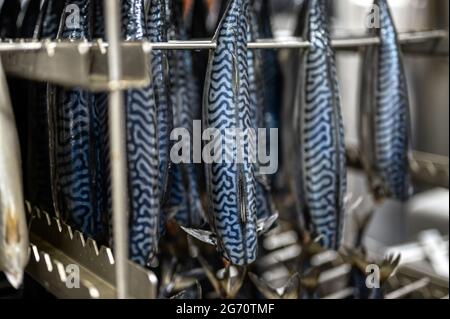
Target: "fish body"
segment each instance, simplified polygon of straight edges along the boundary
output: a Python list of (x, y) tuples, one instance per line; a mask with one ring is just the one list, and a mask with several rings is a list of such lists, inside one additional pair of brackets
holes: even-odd
[[(49, 212), (53, 212), (53, 206), (51, 184), (50, 161), (49, 138), (49, 129), (47, 84), (40, 82), (30, 82), (27, 83), (27, 104), (29, 129), (27, 143), (28, 141), (27, 170), (26, 179), (27, 181), (25, 190), (26, 198), (35, 206)], [(61, 16), (64, 5), (64, 1), (52, 0), (47, 0), (43, 2), (36, 24), (32, 26), (34, 28), (32, 36), (35, 40), (46, 39), (55, 39), (58, 31)]]
[[(267, 146), (270, 140), (269, 135), (270, 129), (280, 129), (280, 122), (283, 99), (282, 100), (283, 77), (281, 73), (281, 67), (279, 62), (277, 50), (262, 50), (261, 53), (262, 62), (263, 84), (264, 103), (263, 112), (264, 127), (266, 128), (267, 136)], [(270, 39), (274, 38), (271, 22), (271, 5), (269, 0), (256, 0), (254, 5), (256, 16), (258, 23), (259, 39)], [(276, 154), (272, 154), (271, 162), (278, 161), (280, 165), (277, 173), (273, 174), (269, 178), (271, 185), (274, 189), (278, 188), (277, 181), (278, 172), (282, 171), (281, 165), (283, 164), (282, 154)], [(278, 145), (282, 146), (281, 134), (279, 134)]]
[[(95, 238), (102, 232), (101, 216), (102, 212), (97, 210), (96, 170), (96, 151), (94, 147), (94, 114), (92, 94), (79, 88), (66, 89), (49, 86), (49, 94), (51, 116), (50, 135), (51, 142), (53, 195), (56, 211), (70, 224), (88, 236)], [(71, 0), (66, 3), (62, 19), (66, 19), (75, 5), (79, 8), (79, 25), (66, 23), (61, 24), (59, 38), (69, 40), (91, 40), (91, 0)]]
[[(247, 130), (252, 128), (248, 72), (247, 67), (248, 1), (242, 0), (231, 0), (214, 38), (217, 45), (216, 50), (211, 53), (205, 85), (204, 106), (204, 128), (216, 128), (224, 138), (231, 130), (236, 128)], [(249, 160), (249, 155), (253, 153), (252, 144), (247, 135), (242, 144), (244, 163), (236, 163), (237, 154), (236, 149), (231, 143), (226, 143), (222, 153), (233, 160), (228, 163), (215, 163), (207, 165), (207, 188), (211, 215), (210, 222), (217, 235), (218, 245), (228, 260), (237, 265), (246, 265), (252, 263), (256, 258), (257, 236), (256, 213), (256, 184), (253, 164)]]
[[(193, 137), (193, 121), (196, 119), (194, 114), (199, 114), (201, 109), (201, 102), (198, 92), (197, 83), (193, 73), (193, 68), (191, 52), (188, 50), (177, 50), (171, 52), (170, 58), (171, 90), (171, 102), (173, 107), (174, 127), (185, 129)], [(175, 219), (182, 225), (187, 227), (198, 226), (202, 225), (204, 213), (200, 198), (197, 170), (193, 161), (193, 153), (191, 149), (189, 156), (189, 162), (174, 164), (172, 172), (172, 185), (170, 201), (170, 207), (176, 208)], [(172, 40), (187, 40), (187, 34), (182, 15), (182, 1), (172, 1), (171, 15), (173, 28), (170, 36)]]
[[(130, 258), (139, 264), (145, 266), (154, 258), (158, 251), (158, 243), (160, 232), (160, 187), (159, 180), (157, 118), (157, 107), (152, 87), (148, 86), (141, 89), (128, 90), (125, 95), (126, 111), (127, 151), (130, 209)], [(147, 31), (145, 23), (145, 9), (143, 0), (127, 0), (122, 2), (124, 19), (123, 26), (124, 37), (126, 41), (147, 39)]]
[(342, 231), (344, 211), (344, 199), (346, 188), (346, 171), (343, 126), (341, 112), (334, 53), (331, 47), (325, 4), (324, 0), (306, 0), (303, 5), (303, 35), (310, 43), (310, 48), (300, 53), (300, 63), (297, 84), (297, 94), (294, 107), (293, 122), (295, 138), (295, 158), (300, 160), (294, 163), (296, 197), (302, 225), (314, 236), (319, 236), (321, 244), (324, 248), (335, 249), (339, 247)]
[(8, 95), (8, 88), (0, 59), (0, 150), (0, 256), (0, 271), (4, 271), (8, 280), (16, 289), (21, 285), (23, 277), (23, 272), (28, 261), (28, 232), (25, 213), (22, 185), (21, 166), (21, 157), (18, 136), (10, 99)]
[[(170, 151), (172, 144), (170, 138), (170, 134), (173, 128), (173, 111), (170, 96), (168, 55), (166, 51), (160, 50), (152, 50), (151, 63), (153, 89), (157, 107), (158, 125), (159, 167), (160, 198), (162, 207), (167, 202), (170, 192), (170, 172), (171, 168)], [(167, 24), (167, 19), (166, 4), (164, 0), (150, 0), (149, 9), (147, 20), (147, 31), (150, 42), (166, 42), (168, 38), (167, 33), (168, 29)]]
[(372, 29), (371, 33), (380, 38), (380, 45), (376, 47), (368, 47), (364, 52), (362, 73), (362, 82), (360, 102), (360, 125), (359, 129), (362, 161), (369, 178), (369, 183), (374, 195), (378, 199), (389, 197), (402, 201), (407, 200), (411, 193), (409, 170), (410, 138), (410, 125), (409, 104), (406, 79), (404, 71), (402, 57), (395, 26), (387, 2), (383, 0), (378, 1), (374, 3), (378, 5), (380, 17), (380, 29)]
[[(265, 86), (264, 60), (263, 52), (259, 50), (248, 50), (247, 55), (248, 65), (250, 100), (250, 106), (252, 122), (252, 127), (258, 135), (258, 129), (267, 128), (269, 127), (265, 117), (266, 110), (265, 109), (266, 103)], [(259, 165), (257, 161), (255, 168), (256, 176), (256, 212), (258, 221), (264, 219), (276, 213), (271, 193), (270, 176), (259, 174)], [(260, 33), (260, 28), (259, 23), (254, 6), (249, 6), (248, 15), (249, 26), (248, 33), (248, 42), (255, 42), (261, 38)], [(258, 140), (259, 136), (255, 135), (256, 144), (259, 145)], [(267, 139), (266, 143), (269, 143), (269, 139)]]

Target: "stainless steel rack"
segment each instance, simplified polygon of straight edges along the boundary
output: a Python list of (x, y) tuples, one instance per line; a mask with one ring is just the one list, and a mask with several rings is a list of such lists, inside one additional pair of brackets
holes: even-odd
[[(31, 228), (31, 257), (27, 271), (33, 278), (59, 297), (113, 298), (156, 298), (157, 280), (154, 274), (137, 266), (128, 260), (127, 253), (128, 232), (126, 226), (126, 170), (124, 154), (124, 127), (121, 91), (125, 89), (144, 86), (150, 84), (150, 75), (148, 71), (148, 57), (152, 50), (215, 50), (216, 44), (211, 41), (173, 41), (165, 43), (135, 42), (119, 42), (119, 0), (104, 0), (108, 44), (99, 40), (91, 42), (82, 42), (7, 40), (0, 41), (0, 56), (6, 73), (27, 79), (48, 82), (71, 87), (80, 87), (93, 91), (109, 91), (109, 111), (112, 160), (114, 242), (116, 243), (114, 258), (111, 249), (103, 247), (99, 248), (95, 242), (84, 238), (81, 234), (46, 214), (27, 205), (29, 212), (34, 216)], [(448, 55), (448, 33), (442, 30), (405, 32), (398, 35), (405, 54)], [(307, 49), (310, 43), (298, 38), (285, 38), (283, 39), (265, 39), (248, 44), (249, 49)], [(336, 50), (347, 51), (356, 51), (363, 47), (379, 44), (379, 38), (364, 36), (353, 36), (333, 39), (332, 44)], [(420, 173), (421, 178), (438, 185), (445, 184), (439, 172), (445, 170), (447, 178), (446, 188), (448, 185), (448, 161), (442, 165), (432, 159), (423, 160), (420, 156), (415, 163), (421, 170), (433, 171), (430, 167), (438, 167), (438, 173), (429, 174), (426, 178)], [(81, 289), (69, 289), (65, 283), (67, 279), (65, 267), (71, 263), (79, 266), (82, 274)], [(335, 296), (346, 297), (348, 291)], [(357, 163), (357, 157), (349, 156)]]

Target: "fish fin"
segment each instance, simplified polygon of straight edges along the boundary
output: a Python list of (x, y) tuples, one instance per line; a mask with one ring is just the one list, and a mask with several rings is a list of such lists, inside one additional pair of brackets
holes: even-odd
[(23, 278), (23, 272), (9, 273), (11, 272), (5, 272), (5, 275), (8, 281), (16, 290), (20, 288), (22, 284)]
[[(235, 298), (238, 293), (240, 290), (244, 282), (247, 273), (247, 269), (248, 268), (244, 267), (233, 266), (229, 264), (226, 268), (225, 275), (225, 279), (226, 285), (225, 289), (227, 296), (227, 298)], [(234, 267), (237, 271), (237, 276), (232, 276), (231, 271), (231, 267)]]
[(202, 288), (198, 280), (197, 282), (196, 280), (195, 285), (196, 283), (197, 295), (197, 299), (202, 299), (202, 297), (203, 293)]
[(256, 181), (261, 185), (266, 192), (270, 192), (271, 190), (271, 188), (269, 180), (267, 176), (268, 175), (262, 174), (256, 173), (258, 174), (255, 174)]
[(166, 212), (167, 218), (168, 220), (173, 219), (175, 219), (176, 215), (182, 210), (186, 209), (186, 205), (178, 205), (176, 206), (175, 206), (165, 209), (165, 214)]
[(261, 235), (267, 233), (278, 219), (278, 214), (276, 213), (264, 219), (257, 221), (257, 231), (258, 235)]
[(283, 288), (283, 299), (298, 299), (300, 295), (301, 281), (300, 274), (296, 273), (290, 277), (288, 281)]
[(187, 227), (180, 226), (187, 234), (203, 242), (213, 246), (217, 247), (217, 243), (218, 244), (216, 235), (213, 232), (204, 230), (189, 228), (185, 228)]
[(267, 299), (281, 299), (281, 297), (276, 290), (253, 273), (249, 272), (249, 277), (255, 286), (262, 295)]
[(220, 282), (216, 277), (213, 270), (208, 264), (206, 260), (199, 254), (197, 257), (197, 259), (204, 270), (207, 277), (212, 286), (216, 293), (220, 296), (222, 295), (221, 283)]
[(187, 292), (185, 291), (186, 290), (182, 291), (169, 298), (170, 299), (188, 299), (186, 298)]

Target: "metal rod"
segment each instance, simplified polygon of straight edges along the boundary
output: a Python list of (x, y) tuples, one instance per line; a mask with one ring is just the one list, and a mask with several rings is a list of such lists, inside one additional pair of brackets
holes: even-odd
[[(145, 42), (143, 44), (144, 50), (148, 51), (153, 50), (208, 50), (216, 48), (216, 44), (209, 40), (189, 40), (185, 41), (173, 41), (157, 43)], [(309, 48), (309, 42), (300, 38), (292, 37), (275, 39), (261, 39), (254, 42), (248, 42), (248, 49), (288, 49)], [(418, 31), (399, 33), (398, 37), (401, 44), (405, 44), (422, 43), (428, 41), (445, 39), (449, 34), (443, 30), (433, 30), (431, 31)], [(334, 38), (332, 41), (332, 46), (337, 49), (345, 49), (356, 48), (373, 45), (378, 45), (380, 42), (379, 38), (370, 36), (355, 36), (344, 38)], [(38, 42), (10, 41), (0, 42), (0, 52), (28, 50), (39, 50), (46, 46), (44, 42)], [(109, 43), (103, 43), (104, 47), (108, 47)], [(49, 44), (56, 44), (59, 42), (52, 42)], [(91, 45), (95, 45), (94, 41)]]
[[(127, 298), (128, 294), (127, 280), (128, 274), (127, 264), (128, 256), (128, 220), (126, 164), (125, 133), (125, 117), (123, 105), (123, 93), (117, 87), (109, 94), (109, 121), (110, 143), (110, 152), (112, 183), (113, 234), (116, 271), (117, 298), (122, 299)], [(122, 74), (120, 38), (120, 0), (104, 0), (104, 4), (106, 16), (106, 32), (110, 47), (108, 51), (109, 76), (111, 82), (116, 84), (120, 81)]]
[(430, 283), (430, 279), (428, 278), (424, 278), (420, 280), (419, 280), (401, 288), (392, 292), (391, 292), (385, 296), (385, 299), (398, 299), (406, 296), (425, 287)]

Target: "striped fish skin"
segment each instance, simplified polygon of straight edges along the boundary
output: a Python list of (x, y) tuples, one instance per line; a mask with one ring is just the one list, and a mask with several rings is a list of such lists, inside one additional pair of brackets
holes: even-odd
[[(261, 50), (248, 50), (247, 54), (248, 64), (249, 91), (250, 93), (250, 106), (252, 122), (252, 126), (256, 134), (258, 129), (267, 127), (265, 121), (264, 115), (265, 111), (264, 79), (263, 68), (263, 58)], [(259, 175), (256, 185), (256, 214), (258, 221), (271, 216), (273, 207), (270, 202), (270, 187), (267, 175)], [(253, 6), (249, 6), (248, 15), (249, 26), (248, 33), (248, 42), (254, 42), (260, 38), (259, 33), (259, 23)], [(257, 172), (259, 168), (259, 164), (255, 164), (255, 172)], [(258, 136), (255, 136), (256, 141), (258, 144)]]
[[(185, 128), (193, 137), (193, 122), (195, 119), (195, 114), (199, 114), (201, 109), (201, 102), (199, 97), (197, 84), (193, 72), (192, 56), (190, 50), (179, 50), (170, 52), (171, 95), (174, 119), (174, 127), (179, 128)], [(190, 159), (190, 163), (173, 164), (172, 169), (172, 173), (170, 205), (171, 208), (177, 208), (177, 212), (175, 218), (181, 226), (189, 227), (202, 225), (204, 213), (200, 198), (197, 170), (193, 161), (193, 154), (191, 150)], [(170, 35), (170, 40), (187, 40), (187, 34), (182, 15), (182, 1), (178, 0), (173, 0), (171, 9), (172, 31)]]
[[(204, 128), (214, 128), (219, 130), (224, 137), (230, 130), (235, 128), (248, 129), (252, 127), (249, 86), (247, 67), (247, 41), (248, 23), (247, 19), (248, 1), (238, 0), (231, 0), (214, 38), (217, 45), (216, 50), (211, 53), (206, 77), (204, 101)], [(210, 223), (218, 238), (218, 247), (230, 262), (237, 265), (246, 265), (252, 263), (256, 257), (257, 238), (256, 225), (256, 205), (254, 167), (250, 161), (244, 159), (243, 163), (215, 163), (206, 165), (207, 185), (210, 219)], [(236, 159), (236, 148), (227, 144), (223, 147), (222, 153), (231, 158)], [(250, 140), (244, 139), (242, 147), (245, 159), (253, 152)]]
[[(134, 89), (126, 91), (126, 110), (127, 152), (130, 210), (130, 259), (143, 266), (147, 265), (156, 255), (158, 251), (158, 243), (160, 232), (160, 189), (158, 177), (159, 172), (158, 159), (157, 110), (153, 88), (149, 86), (141, 89)], [(126, 0), (122, 2), (123, 15), (123, 30), (125, 40), (141, 40), (147, 38), (147, 32), (145, 22), (144, 0)]]
[[(169, 66), (167, 52), (162, 50), (153, 50), (151, 60), (152, 77), (153, 89), (155, 96), (158, 113), (158, 127), (159, 165), (160, 169), (159, 180), (161, 187), (160, 197), (162, 206), (167, 202), (170, 194), (170, 171), (171, 167), (170, 156), (170, 149), (172, 145), (170, 138), (170, 134), (173, 128), (173, 111), (170, 98), (169, 75)], [(165, 0), (151, 0), (149, 6), (149, 11), (147, 17), (147, 31), (150, 42), (167, 42), (167, 22), (166, 5)]]
[(297, 94), (294, 109), (294, 129), (297, 146), (295, 150), (299, 162), (294, 164), (293, 170), (296, 178), (296, 196), (299, 207), (300, 220), (313, 236), (320, 236), (322, 246), (329, 249), (338, 249), (342, 233), (344, 210), (344, 198), (346, 190), (346, 173), (344, 139), (343, 125), (340, 107), (340, 101), (334, 54), (331, 45), (326, 12), (325, 1), (321, 0), (306, 0), (302, 9), (304, 20), (303, 36), (311, 43), (309, 50), (303, 51), (300, 56), (300, 64)]
[(374, 66), (369, 68), (363, 67), (362, 82), (360, 102), (360, 140), (364, 167), (368, 173), (370, 186), (376, 198), (381, 199), (385, 197), (390, 197), (402, 201), (407, 200), (411, 194), (411, 185), (409, 173), (410, 133), (410, 125), (409, 104), (406, 79), (403, 66), (401, 51), (398, 41), (396, 29), (387, 2), (379, 0), (374, 3), (379, 6), (380, 20), (380, 28), (372, 30), (373, 35), (379, 36), (381, 41), (380, 46), (367, 48), (363, 58), (363, 66)]
[(4, 271), (9, 281), (16, 289), (22, 284), (23, 272), (28, 261), (28, 230), (26, 220), (22, 187), (21, 164), (21, 158), (18, 135), (11, 103), (6, 80), (0, 58), (0, 150), (0, 257), (0, 271)]
[[(264, 104), (264, 124), (267, 129), (273, 128), (280, 129), (281, 107), (283, 102), (282, 91), (284, 79), (282, 75), (277, 50), (261, 50), (262, 57)], [(271, 20), (272, 13), (271, 10), (271, 4), (269, 0), (255, 0), (256, 13), (258, 18), (259, 30), (259, 38), (264, 39), (270, 39), (274, 37), (272, 29)], [(282, 170), (281, 166), (283, 163), (283, 159), (279, 156), (283, 154), (273, 154), (271, 161), (278, 161), (280, 165), (278, 171)], [(277, 173), (269, 177), (275, 189), (276, 185), (274, 185), (278, 173)], [(278, 144), (282, 150), (281, 143), (282, 145), (281, 135), (279, 135)]]
[[(50, 89), (50, 99), (51, 123), (50, 127), (52, 164), (52, 185), (55, 209), (70, 224), (88, 236), (96, 238), (101, 230), (101, 212), (97, 211), (96, 206), (97, 194), (95, 184), (96, 159), (94, 147), (92, 94), (78, 88), (70, 89), (56, 88), (54, 92)], [(61, 23), (60, 39), (79, 40), (91, 40), (91, 2), (87, 0), (71, 0), (66, 2), (66, 6), (71, 5), (77, 5), (80, 11), (80, 28)], [(64, 20), (70, 14), (70, 10), (62, 14)]]
[[(102, 212), (101, 224), (103, 233), (96, 240), (111, 244), (110, 234), (112, 234), (112, 200), (112, 186), (110, 168), (110, 153), (108, 117), (108, 94), (104, 92), (92, 93), (93, 105), (93, 122), (96, 164), (97, 211)], [(104, 12), (103, 1), (96, 0), (94, 4), (93, 38), (106, 41)]]

